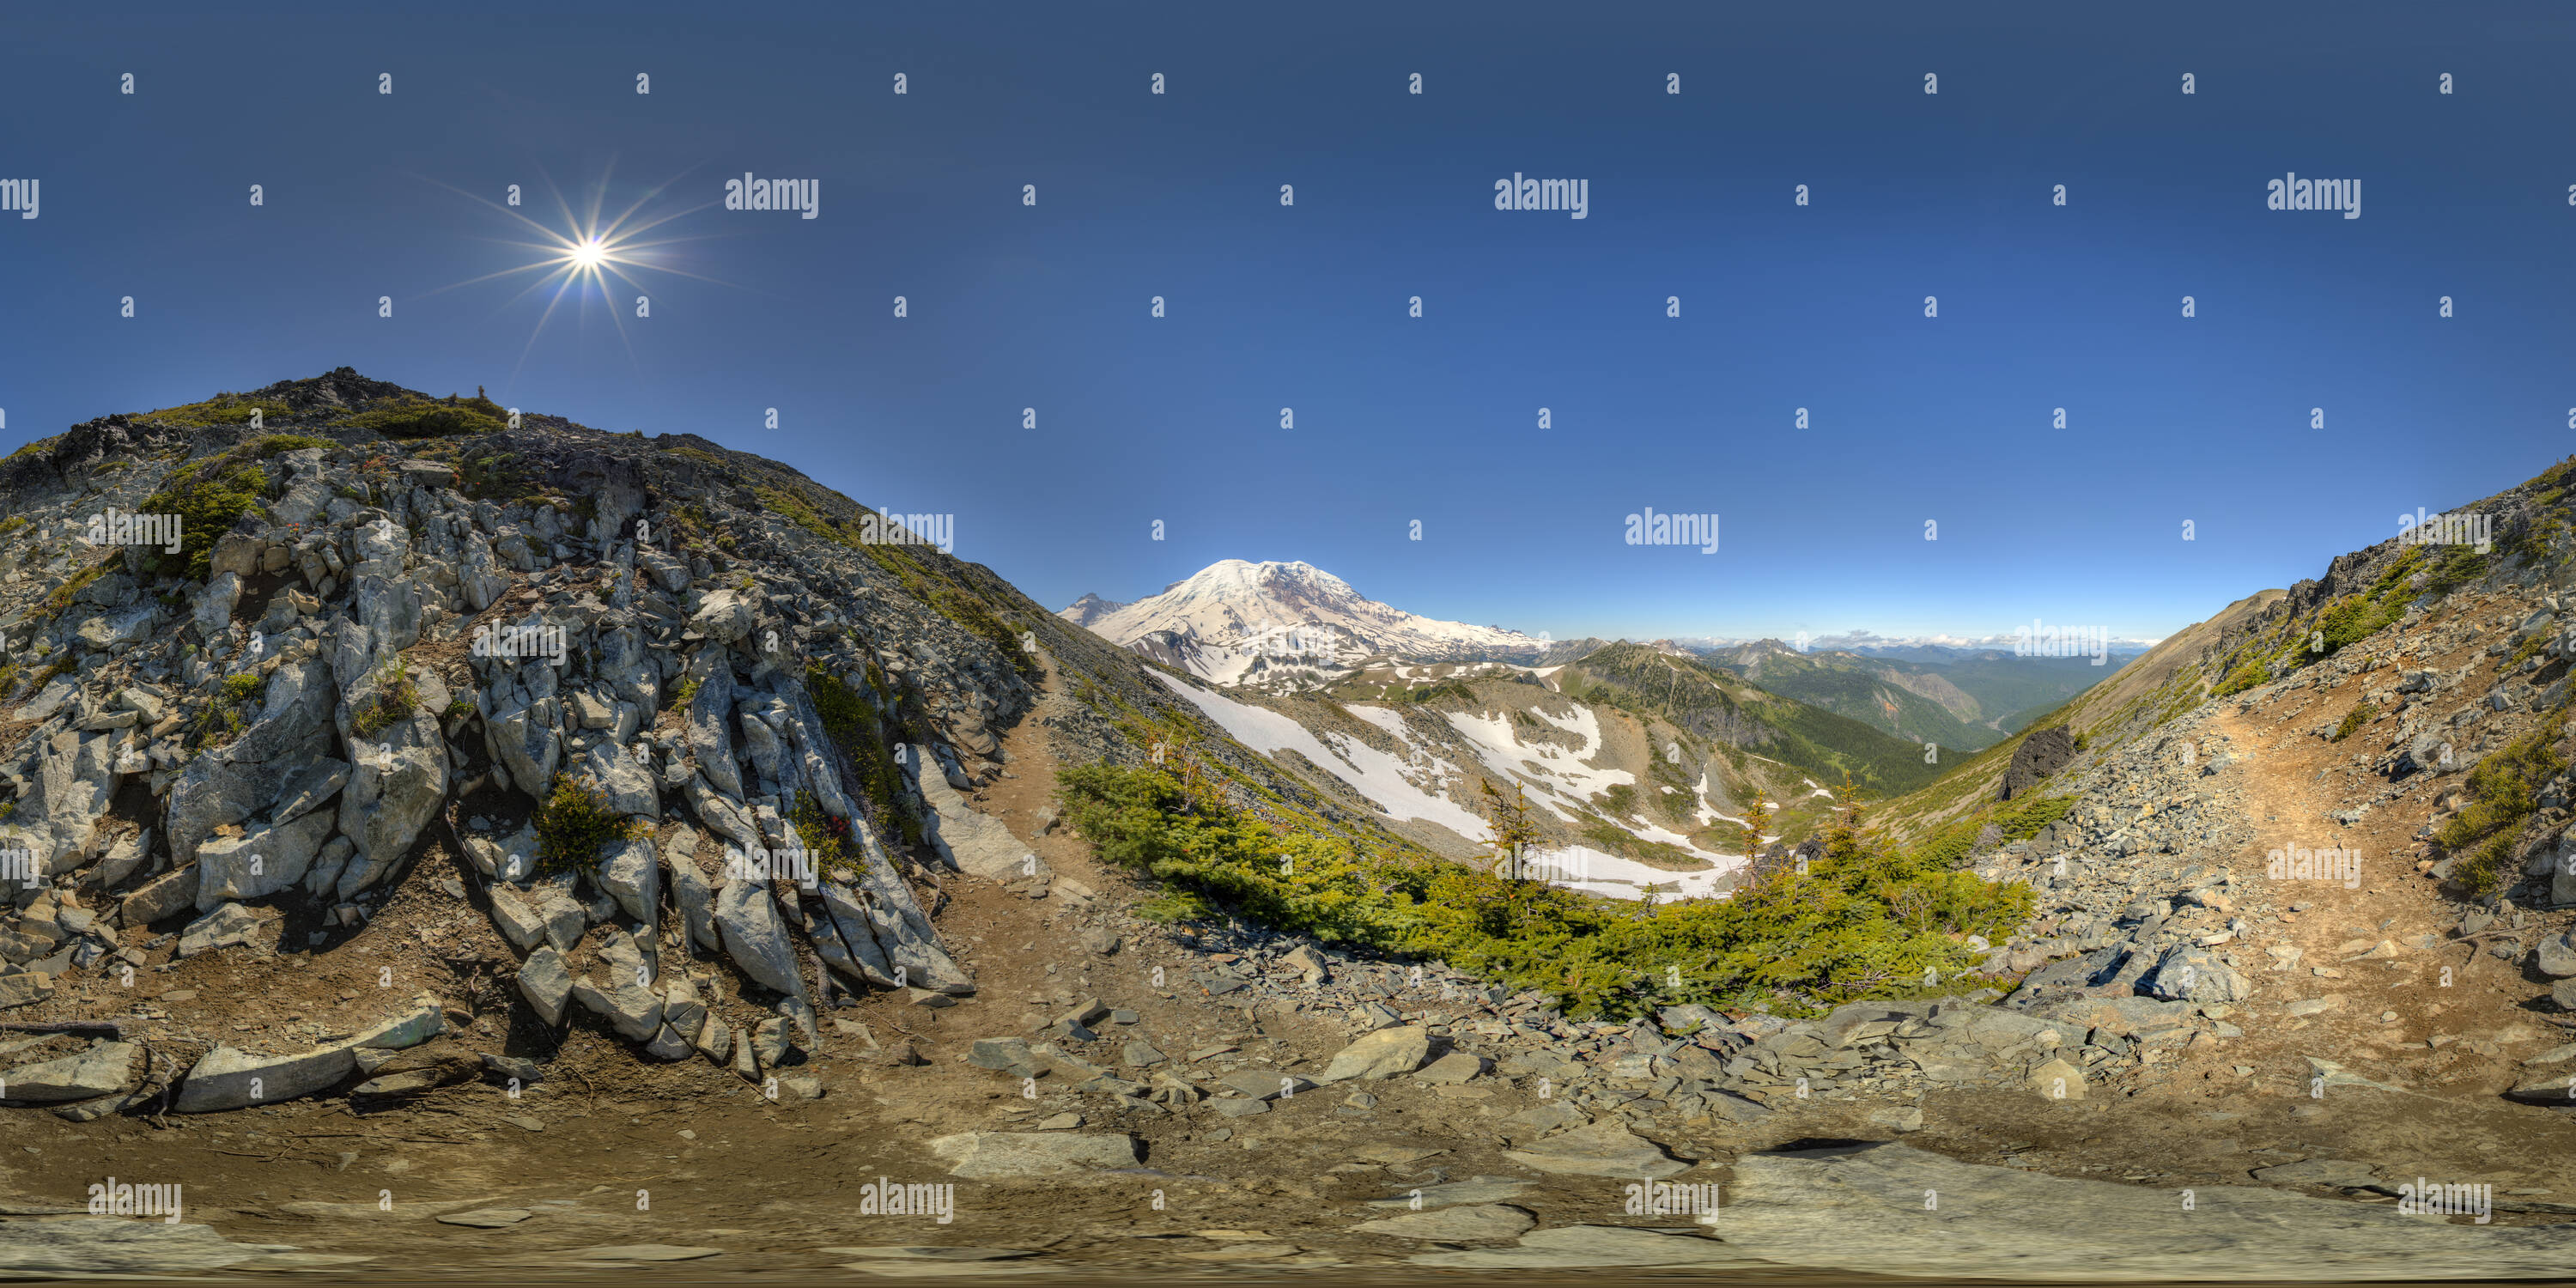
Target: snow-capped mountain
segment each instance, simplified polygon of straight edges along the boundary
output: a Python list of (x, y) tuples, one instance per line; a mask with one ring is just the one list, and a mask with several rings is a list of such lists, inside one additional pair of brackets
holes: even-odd
[(1375, 655), (1434, 660), (1537, 657), (1548, 642), (1512, 630), (1430, 619), (1368, 599), (1339, 578), (1302, 562), (1224, 560), (1169, 586), (1159, 594), (1122, 606), (1088, 595), (1059, 614), (1120, 645), (1143, 645), (1158, 657), (1188, 660), (1188, 669), (1223, 683), (1237, 683), (1283, 667), (1338, 669)]
[(1086, 594), (1081, 598), (1058, 614), (1078, 626), (1090, 627), (1094, 622), (1128, 605), (1116, 601), (1106, 600), (1094, 594)]

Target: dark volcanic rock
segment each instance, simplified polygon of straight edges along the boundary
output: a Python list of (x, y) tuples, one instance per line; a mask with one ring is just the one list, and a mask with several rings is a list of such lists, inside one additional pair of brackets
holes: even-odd
[(2062, 768), (2073, 759), (2076, 751), (2072, 734), (2062, 726), (2034, 731), (2017, 747), (2003, 780), (1998, 799), (2007, 801), (2026, 793), (2042, 779)]

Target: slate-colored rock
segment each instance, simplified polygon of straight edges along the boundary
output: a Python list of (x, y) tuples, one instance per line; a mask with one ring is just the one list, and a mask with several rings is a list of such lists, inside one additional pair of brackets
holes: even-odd
[(536, 949), (521, 965), (516, 976), (518, 990), (545, 1023), (553, 1027), (561, 1024), (571, 997), (573, 980), (560, 953), (550, 945)]
[(1746, 1261), (1744, 1254), (1715, 1239), (1632, 1227), (1570, 1226), (1530, 1232), (1516, 1247), (1418, 1254), (1409, 1259), (1410, 1264), (1453, 1268), (1573, 1270), (1614, 1268), (1715, 1266)]
[(224, 902), (263, 898), (298, 884), (337, 824), (331, 816), (310, 814), (291, 823), (252, 829), (238, 836), (210, 838), (198, 847), (196, 906), (201, 913), (211, 911)]
[(26, 1064), (0, 1072), (0, 1099), (38, 1103), (55, 1103), (90, 1099), (122, 1091), (135, 1074), (140, 1045), (104, 1040), (79, 1053), (39, 1063)]
[(1526, 1209), (1504, 1204), (1480, 1204), (1455, 1206), (1416, 1212), (1351, 1226), (1352, 1233), (1388, 1237), (1451, 1242), (1499, 1242), (1516, 1239), (1535, 1225), (1535, 1219)]
[(265, 949), (274, 946), (278, 919), (275, 913), (263, 915), (238, 903), (224, 903), (188, 926), (181, 936), (176, 953), (181, 959), (229, 947), (250, 946)]
[(2361, 1204), (2260, 1187), (2194, 1185), (2194, 1206), (2186, 1211), (2173, 1191), (1963, 1163), (1891, 1142), (1859, 1148), (1740, 1156), (1726, 1208), (1704, 1220), (1738, 1253), (1786, 1265), (1909, 1277), (1988, 1277), (2007, 1266), (2013, 1278), (2077, 1282), (2119, 1279), (2318, 1282), (2560, 1277), (2576, 1248), (2576, 1231), (2558, 1227), (2477, 1226), (2399, 1215), (2394, 1204)]
[(2017, 746), (2003, 778), (1997, 800), (2007, 801), (2026, 794), (2042, 780), (2055, 773), (2073, 760), (2076, 754), (2072, 732), (2062, 726), (2033, 731)]
[(925, 820), (927, 838), (943, 859), (962, 872), (997, 880), (1033, 875), (1045, 876), (1052, 870), (1041, 860), (1035, 861), (1028, 846), (1018, 841), (1001, 821), (979, 811), (936, 770), (922, 767), (938, 763), (928, 749), (916, 745), (908, 758), (918, 790), (932, 809), (931, 817)]
[(1141, 1149), (1134, 1137), (1126, 1134), (977, 1132), (941, 1136), (929, 1142), (933, 1155), (952, 1164), (949, 1174), (963, 1179), (988, 1180), (1021, 1177), (1073, 1177), (1098, 1170), (1134, 1167), (1141, 1159)]
[(765, 883), (731, 880), (718, 892), (714, 914), (727, 954), (751, 979), (774, 992), (800, 997), (805, 993), (793, 945), (788, 937), (785, 923)]
[(652, 925), (657, 922), (660, 887), (660, 869), (651, 839), (617, 840), (604, 848), (596, 868), (598, 885), (616, 901), (625, 919), (632, 924)]
[(1422, 1067), (1430, 1054), (1430, 1036), (1427, 1029), (1416, 1026), (1406, 1026), (1365, 1034), (1335, 1055), (1317, 1081), (1326, 1084), (1356, 1079), (1387, 1079), (1409, 1074)]
[(190, 1068), (170, 1106), (175, 1113), (218, 1112), (295, 1099), (334, 1087), (357, 1073), (357, 1061), (351, 1046), (336, 1045), (291, 1055), (261, 1055), (219, 1045)]
[(1505, 1158), (1526, 1167), (1557, 1174), (1592, 1176), (1642, 1180), (1660, 1179), (1688, 1169), (1688, 1164), (1670, 1158), (1661, 1147), (1634, 1134), (1613, 1118), (1524, 1144), (1505, 1153)]
[(2140, 990), (2160, 999), (2226, 1003), (2243, 1001), (2253, 993), (2251, 983), (2213, 951), (2186, 945), (2169, 947), (2142, 983)]

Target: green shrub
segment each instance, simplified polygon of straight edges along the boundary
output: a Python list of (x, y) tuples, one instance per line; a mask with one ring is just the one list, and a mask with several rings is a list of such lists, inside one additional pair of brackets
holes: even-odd
[(260, 459), (269, 459), (290, 451), (318, 448), (329, 449), (339, 446), (334, 441), (309, 435), (271, 434), (261, 438), (251, 445), (251, 450)]
[(103, 559), (83, 567), (50, 593), (44, 603), (44, 610), (50, 614), (59, 614), (69, 609), (82, 591), (105, 575), (110, 561)]
[(2374, 719), (2379, 712), (2375, 703), (2366, 699), (2354, 707), (2341, 721), (2329, 741), (2340, 743)]
[(191, 741), (201, 750), (229, 739), (245, 729), (249, 720), (244, 710), (262, 697), (266, 681), (265, 676), (256, 671), (245, 671), (225, 677), (204, 709), (200, 711), (191, 731)]
[(534, 821), (538, 839), (537, 870), (539, 875), (588, 870), (597, 863), (600, 850), (609, 843), (630, 838), (635, 832), (627, 820), (613, 811), (601, 793), (568, 774), (558, 774)]
[(16, 515), (0, 518), (0, 536), (6, 536), (28, 525), (28, 521), (24, 516)]
[(1993, 825), (1999, 833), (1998, 844), (2031, 839), (2045, 827), (2064, 817), (2075, 804), (2074, 796), (2024, 796), (2009, 802), (1992, 803), (1954, 819), (1917, 844), (1914, 851), (1922, 862), (1945, 868), (1957, 864), (1976, 848), (1976, 840), (1986, 826)]
[(1194, 789), (1165, 769), (1095, 765), (1058, 773), (1066, 817), (1104, 860), (1162, 880), (1156, 916), (1190, 917), (1194, 903), (1286, 929), (1399, 954), (1432, 956), (1509, 987), (1545, 990), (1573, 1015), (1625, 1016), (1686, 1000), (1813, 1010), (1854, 998), (1921, 993), (1927, 972), (1946, 980), (1974, 963), (1967, 935), (2002, 939), (2029, 914), (2033, 896), (2025, 886), (1993, 886), (1866, 838), (1846, 819), (1826, 831), (1826, 853), (1803, 874), (1787, 867), (1724, 898), (1625, 906), (1555, 886), (1498, 877), (1391, 840), (1377, 853), (1317, 828), (1276, 824), (1229, 807), (1213, 789)]
[(32, 441), (11, 452), (5, 460), (15, 460), (49, 452), (59, 445), (67, 435), (60, 434)]
[(228, 424), (247, 424), (255, 411), (261, 413), (264, 419), (284, 419), (296, 414), (290, 405), (277, 401), (244, 399), (234, 394), (219, 394), (215, 399), (146, 413), (144, 419), (197, 428)]
[(2469, 773), (2467, 787), (2474, 801), (2439, 828), (2434, 839), (2445, 850), (2464, 857), (2454, 868), (2454, 878), (2481, 896), (2493, 894), (2513, 883), (2511, 853), (2524, 823), (2537, 811), (2539, 786), (2568, 767), (2555, 750), (2551, 738), (2556, 722), (2554, 717), (2480, 761)]
[(2213, 696), (2223, 697), (2244, 691), (2268, 682), (2272, 678), (2266, 659), (2256, 659), (2239, 665), (2224, 678), (2213, 690)]
[(923, 825), (911, 810), (900, 770), (892, 758), (875, 706), (828, 670), (812, 665), (806, 672), (807, 688), (827, 734), (857, 777), (872, 818), (897, 831), (907, 845), (920, 843)]
[(1003, 654), (1010, 664), (1026, 678), (1035, 680), (1043, 673), (1035, 654), (1023, 650), (1018, 634), (1007, 624), (997, 617), (981, 598), (964, 590), (942, 589), (934, 591), (929, 602), (958, 625), (989, 643)]
[(376, 671), (377, 688), (373, 697), (353, 715), (352, 730), (358, 736), (369, 737), (411, 716), (420, 701), (417, 689), (404, 662), (398, 656), (388, 659)]
[(258, 508), (270, 485), (263, 469), (233, 454), (173, 474), (160, 491), (137, 505), (137, 513), (168, 513), (180, 516), (183, 539), (181, 552), (169, 555), (154, 547), (131, 547), (127, 554), (147, 575), (174, 575), (200, 583), (209, 577), (213, 545), (238, 519)]
[(496, 433), (506, 427), (508, 411), (484, 398), (459, 399), (452, 396), (447, 402), (408, 402), (362, 412), (339, 421), (339, 425), (376, 432), (390, 438), (425, 438)]
[(2484, 576), (2489, 566), (2489, 557), (2470, 546), (2453, 546), (2431, 572), (2425, 588), (2428, 593), (2443, 594)]
[(844, 855), (850, 824), (825, 812), (812, 792), (799, 791), (789, 820), (815, 869), (821, 872), (826, 864), (839, 861)]

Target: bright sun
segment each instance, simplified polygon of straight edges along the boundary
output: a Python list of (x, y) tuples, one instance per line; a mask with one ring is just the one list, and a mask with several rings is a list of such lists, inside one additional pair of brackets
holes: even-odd
[(592, 238), (576, 244), (570, 256), (576, 264), (585, 267), (596, 267), (607, 258), (607, 249), (601, 241)]

